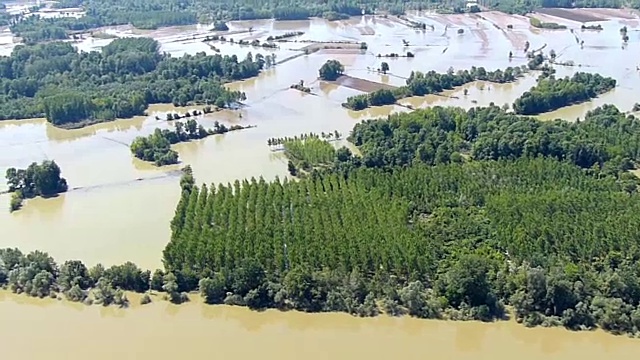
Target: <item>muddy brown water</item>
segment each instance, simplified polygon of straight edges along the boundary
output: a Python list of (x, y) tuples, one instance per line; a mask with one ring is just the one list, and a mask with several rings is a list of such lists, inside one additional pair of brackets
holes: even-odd
[(430, 358), (458, 360), (507, 359), (537, 360), (542, 359), (635, 359), (640, 348), (639, 340), (612, 336), (599, 331), (593, 332), (573, 333), (562, 329), (526, 328), (512, 321), (487, 324), (472, 322), (447, 322), (382, 316), (362, 319), (343, 314), (308, 314), (270, 310), (260, 313), (237, 307), (204, 305), (196, 298), (190, 303), (176, 306), (154, 298), (153, 304), (125, 309), (90, 307), (63, 301), (35, 299), (0, 291), (0, 317), (8, 326), (0, 326), (3, 354), (10, 359), (139, 359), (143, 358), (174, 359), (183, 357), (185, 353), (195, 354), (199, 357), (248, 359), (257, 357), (269, 359), (391, 359), (400, 357), (404, 359), (421, 359)]
[[(631, 41), (623, 48), (619, 33), (623, 19), (603, 20), (604, 32), (575, 32), (586, 44), (580, 48), (571, 32), (530, 29), (526, 18), (486, 12), (483, 19), (473, 16), (445, 16), (417, 12), (408, 18), (435, 26), (420, 32), (391, 19), (364, 17), (331, 23), (316, 19), (291, 22), (260, 21), (231, 23), (232, 32), (254, 27), (252, 31), (232, 35), (237, 41), (293, 31), (305, 31), (299, 40), (368, 42), (370, 48), (365, 55), (320, 52), (288, 61), (249, 80), (228, 85), (247, 94), (247, 106), (241, 110), (219, 112), (199, 119), (204, 126), (212, 126), (216, 120), (226, 124), (258, 125), (254, 128), (176, 145), (182, 164), (160, 169), (132, 158), (127, 145), (137, 136), (150, 134), (154, 128), (173, 126), (163, 119), (167, 111), (185, 111), (160, 104), (149, 108), (149, 116), (100, 124), (77, 130), (59, 130), (41, 119), (0, 122), (0, 174), (10, 167), (26, 167), (30, 162), (52, 159), (59, 163), (72, 191), (52, 199), (29, 199), (20, 211), (8, 213), (9, 195), (0, 195), (0, 247), (18, 247), (25, 251), (41, 249), (58, 259), (80, 259), (89, 265), (132, 261), (145, 268), (161, 268), (161, 253), (169, 238), (169, 223), (179, 196), (179, 178), (175, 171), (182, 165), (191, 164), (198, 182), (232, 182), (238, 178), (287, 176), (285, 160), (266, 146), (267, 138), (336, 130), (346, 134), (361, 120), (409, 110), (401, 106), (377, 107), (358, 112), (343, 109), (340, 104), (360, 91), (316, 80), (320, 66), (329, 59), (341, 60), (349, 76), (401, 87), (412, 70), (435, 71), (483, 66), (489, 70), (527, 64), (521, 44), (529, 40), (532, 48), (555, 49), (560, 61), (573, 61), (582, 67), (558, 67), (558, 76), (570, 75), (576, 71), (592, 71), (617, 78), (619, 87), (595, 100), (541, 115), (541, 119), (560, 117), (573, 121), (597, 105), (611, 103), (630, 111), (640, 89), (637, 54), (640, 47), (640, 31), (630, 31)], [(178, 308), (160, 301), (145, 308), (122, 310), (75, 306), (62, 302), (17, 297), (4, 293), (0, 297), (0, 319), (11, 326), (0, 327), (3, 349), (10, 359), (66, 358), (175, 358), (189, 349), (203, 355), (248, 357), (257, 355), (284, 359), (373, 358), (424, 358), (430, 356), (445, 359), (599, 359), (604, 357), (631, 358), (640, 351), (640, 343), (596, 332), (574, 334), (560, 329), (527, 329), (511, 322), (492, 324), (438, 322), (388, 318), (360, 319), (338, 314), (256, 313), (233, 307), (209, 307), (195, 302)], [(439, 105), (471, 106), (510, 103), (535, 83), (535, 73), (510, 84), (473, 83), (438, 96), (404, 99), (401, 103), (419, 107)], [(176, 55), (214, 50), (199, 41), (179, 39), (208, 32), (207, 27), (186, 27), (154, 33), (164, 50)], [(276, 54), (278, 60), (287, 58), (308, 43), (285, 43), (276, 51), (229, 44), (215, 44), (222, 52), (244, 56), (248, 53)], [(378, 59), (375, 54), (414, 52), (416, 58)], [(304, 94), (288, 87), (303, 80), (313, 94)], [(377, 69), (384, 60), (391, 65), (387, 76), (367, 69)], [(110, 32), (122, 36), (140, 36), (129, 29), (115, 28)], [(96, 48), (110, 41), (93, 39)], [(91, 47), (91, 38), (77, 45)], [(466, 30), (461, 36), (457, 34), (458, 27)], [(507, 23), (513, 24), (513, 30), (505, 30)], [(509, 50), (516, 55), (510, 62)], [(411, 45), (404, 48), (403, 39)]]

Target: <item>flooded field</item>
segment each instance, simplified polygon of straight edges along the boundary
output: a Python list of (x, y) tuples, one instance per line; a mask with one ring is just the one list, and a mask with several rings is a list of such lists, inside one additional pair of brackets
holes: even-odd
[[(267, 146), (267, 138), (337, 130), (347, 135), (357, 121), (407, 110), (406, 104), (417, 108), (440, 105), (465, 107), (509, 104), (535, 84), (535, 72), (511, 84), (473, 83), (441, 94), (403, 99), (400, 106), (377, 107), (358, 112), (346, 110), (339, 105), (350, 96), (363, 93), (356, 86), (318, 81), (318, 69), (329, 59), (339, 60), (345, 67), (345, 74), (364, 84), (390, 88), (404, 85), (412, 70), (440, 72), (482, 66), (489, 70), (527, 64), (523, 46), (528, 40), (533, 48), (555, 49), (558, 61), (572, 62), (577, 66), (556, 66), (558, 76), (567, 76), (577, 71), (597, 72), (618, 79), (618, 88), (592, 101), (541, 115), (542, 120), (561, 118), (573, 121), (600, 104), (611, 103), (628, 112), (638, 99), (640, 76), (638, 54), (640, 39), (638, 18), (613, 11), (582, 10), (598, 20), (604, 31), (580, 31), (581, 23), (560, 12), (540, 14), (541, 20), (562, 23), (570, 28), (563, 31), (530, 28), (528, 17), (491, 13), (446, 16), (416, 12), (407, 18), (428, 24), (426, 31), (412, 29), (395, 19), (368, 16), (330, 23), (323, 20), (276, 22), (267, 20), (231, 23), (228, 38), (253, 41), (293, 31), (305, 32), (293, 42), (280, 43), (279, 50), (217, 42), (212, 45), (223, 54), (275, 54), (279, 64), (256, 78), (227, 85), (248, 95), (245, 109), (227, 110), (198, 118), (206, 128), (215, 122), (258, 126), (254, 128), (176, 145), (182, 164), (159, 169), (133, 158), (127, 145), (137, 136), (150, 134), (156, 127), (165, 128), (173, 125), (164, 119), (167, 111), (185, 112), (168, 105), (153, 105), (146, 116), (110, 122), (74, 130), (56, 129), (42, 119), (0, 122), (0, 175), (10, 167), (23, 167), (34, 161), (53, 159), (59, 164), (72, 190), (56, 198), (27, 200), (20, 211), (8, 213), (9, 195), (0, 195), (0, 247), (18, 247), (24, 251), (45, 250), (57, 259), (81, 259), (89, 266), (98, 263), (109, 265), (131, 260), (144, 268), (161, 268), (161, 253), (170, 236), (169, 224), (179, 197), (179, 167), (190, 164), (199, 183), (231, 182), (238, 178), (287, 176), (286, 160)], [(137, 359), (141, 358), (172, 359), (191, 355), (245, 359), (257, 356), (268, 359), (423, 359), (432, 357), (440, 359), (633, 359), (640, 350), (640, 342), (599, 332), (572, 333), (563, 329), (528, 329), (511, 321), (494, 323), (428, 321), (405, 318), (360, 319), (343, 314), (306, 314), (274, 311), (252, 312), (244, 308), (203, 305), (196, 296), (191, 303), (177, 306), (158, 300), (141, 308), (136, 297), (131, 297), (132, 309), (92, 307), (60, 301), (34, 299), (0, 290), (0, 319), (11, 326), (0, 327), (4, 355), (11, 359)], [(209, 27), (200, 25), (141, 32), (125, 26), (101, 29), (108, 37), (151, 36), (160, 41), (162, 50), (177, 56), (203, 51), (212, 55), (217, 51), (201, 40), (212, 33)], [(311, 41), (367, 42), (366, 52), (322, 50), (306, 56), (302, 50)], [(96, 50), (113, 40), (88, 36), (75, 43), (82, 51)], [(4, 55), (15, 45), (6, 31), (0, 34), (0, 50)], [(376, 54), (401, 53), (415, 53), (415, 58), (378, 58)], [(630, 41), (624, 46), (618, 30), (624, 25), (630, 28)], [(312, 95), (288, 88), (302, 79)], [(387, 75), (375, 71), (384, 60), (391, 65)], [(3, 180), (0, 192), (7, 189)]]
[(0, 318), (12, 326), (0, 327), (4, 355), (11, 359), (129, 359), (151, 358), (160, 360), (181, 358), (189, 354), (205, 357), (247, 359), (254, 358), (288, 360), (304, 358), (312, 360), (329, 359), (392, 359), (399, 356), (404, 359), (499, 360), (505, 359), (540, 360), (572, 359), (593, 360), (607, 358), (634, 359), (640, 348), (638, 340), (608, 335), (600, 331), (576, 333), (557, 328), (547, 329), (542, 328), (528, 329), (514, 322), (489, 323), (432, 321), (382, 316), (362, 319), (343, 314), (304, 314), (296, 312), (283, 313), (271, 310), (259, 313), (237, 307), (204, 305), (196, 299), (192, 303), (177, 306), (161, 301), (133, 309), (118, 309), (67, 303), (54, 300), (41, 300), (0, 292)]
[[(580, 31), (580, 23), (567, 20), (574, 32), (532, 29), (526, 17), (487, 12), (474, 15), (437, 15), (430, 13), (415, 13), (408, 16), (409, 20), (426, 22), (427, 30), (414, 30), (397, 19), (367, 16), (334, 22), (315, 19), (304, 21), (276, 22), (268, 20), (230, 23), (229, 39), (265, 41), (267, 37), (294, 31), (305, 32), (291, 42), (279, 43), (279, 50), (219, 42), (214, 44), (221, 54), (275, 54), (279, 64), (256, 78), (227, 85), (247, 94), (247, 106), (241, 110), (214, 113), (199, 119), (202, 124), (210, 128), (215, 120), (227, 124), (258, 125), (254, 128), (175, 146), (183, 165), (191, 165), (199, 182), (231, 182), (238, 178), (287, 176), (286, 161), (267, 147), (266, 140), (271, 137), (293, 136), (305, 132), (339, 131), (347, 135), (355, 122), (408, 109), (402, 106), (377, 107), (354, 113), (339, 106), (347, 97), (362, 93), (356, 88), (318, 81), (318, 70), (325, 61), (335, 58), (344, 64), (346, 75), (390, 88), (404, 85), (412, 70), (445, 72), (450, 68), (467, 69), (473, 66), (483, 66), (488, 70), (525, 65), (524, 42), (529, 41), (532, 48), (555, 49), (558, 61), (573, 62), (576, 66), (556, 66), (558, 76), (570, 75), (576, 71), (592, 71), (617, 78), (619, 87), (592, 102), (573, 106), (540, 116), (543, 120), (560, 117), (573, 121), (598, 105), (610, 102), (629, 112), (640, 89), (639, 61), (633, 55), (640, 49), (640, 31), (629, 24), (630, 41), (623, 47), (618, 28), (633, 21), (627, 17), (615, 17), (594, 11), (604, 31)], [(158, 169), (131, 157), (128, 144), (137, 136), (150, 134), (156, 127), (166, 128), (173, 125), (163, 119), (172, 106), (159, 105), (149, 108), (149, 116), (100, 124), (77, 130), (59, 130), (40, 119), (0, 122), (0, 174), (10, 167), (23, 167), (34, 161), (54, 158), (60, 165), (72, 191), (53, 199), (27, 200), (23, 209), (12, 214), (8, 212), (9, 195), (0, 195), (0, 207), (6, 206), (8, 211), (0, 211), (0, 247), (16, 246), (26, 251), (37, 249), (48, 251), (57, 259), (78, 258), (90, 265), (100, 262), (108, 265), (130, 260), (145, 268), (160, 268), (162, 250), (169, 239), (169, 225), (179, 194), (177, 166)], [(416, 107), (447, 105), (466, 107), (509, 104), (535, 84), (536, 73), (525, 76), (515, 83), (502, 85), (477, 82), (437, 95), (402, 100), (401, 104)], [(202, 39), (213, 33), (208, 26), (196, 25), (150, 31), (138, 31), (125, 26), (100, 30), (115, 36), (152, 36), (160, 42), (162, 49), (177, 56), (199, 52), (215, 53)], [(306, 56), (302, 51), (309, 41), (368, 43), (366, 52), (322, 50)], [(86, 37), (75, 45), (84, 50), (98, 49), (112, 40)], [(312, 94), (304, 94), (288, 88), (301, 80), (312, 89)], [(415, 58), (378, 58), (377, 54), (402, 53), (414, 52)], [(375, 71), (383, 61), (389, 62), (390, 70), (387, 75)], [(578, 45), (577, 38), (584, 41), (583, 48)], [(3, 181), (0, 191), (7, 189)]]

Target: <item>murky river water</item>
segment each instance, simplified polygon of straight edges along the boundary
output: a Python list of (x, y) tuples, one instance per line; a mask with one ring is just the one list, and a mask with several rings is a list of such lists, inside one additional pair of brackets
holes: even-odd
[[(198, 120), (207, 127), (216, 122), (258, 125), (254, 128), (175, 146), (184, 165), (190, 163), (199, 182), (231, 182), (237, 178), (286, 176), (286, 161), (268, 149), (267, 138), (336, 130), (346, 135), (358, 120), (408, 110), (398, 105), (353, 112), (339, 107), (341, 102), (358, 91), (316, 81), (318, 68), (328, 59), (340, 59), (349, 75), (400, 86), (412, 70), (439, 71), (484, 66), (489, 70), (527, 64), (522, 48), (528, 39), (534, 49), (545, 45), (558, 53), (558, 61), (573, 61), (582, 67), (558, 67), (558, 75), (569, 75), (577, 70), (598, 72), (618, 79), (619, 87), (594, 101), (541, 115), (542, 119), (562, 117), (573, 121), (595, 106), (611, 102), (627, 112), (638, 99), (640, 72), (636, 71), (640, 35), (636, 24), (620, 18), (603, 22), (604, 32), (581, 32), (577, 23), (568, 24), (586, 44), (581, 50), (572, 32), (531, 30), (526, 18), (482, 13), (483, 17), (418, 14), (411, 18), (433, 25), (435, 30), (417, 31), (391, 20), (367, 17), (333, 23), (317, 20), (276, 23), (269, 21), (231, 23), (234, 39), (258, 39), (295, 30), (306, 32), (300, 39), (365, 41), (370, 45), (366, 55), (328, 50), (300, 57), (263, 72), (258, 78), (228, 85), (247, 94), (247, 108), (217, 113)], [(640, 349), (640, 343), (596, 332), (575, 334), (558, 329), (528, 329), (508, 322), (495, 324), (453, 323), (385, 318), (361, 320), (344, 315), (307, 315), (269, 311), (261, 314), (231, 307), (209, 307), (198, 303), (177, 307), (160, 302), (141, 309), (122, 311), (17, 297), (0, 292), (0, 317), (7, 326), (0, 326), (1, 345), (10, 359), (66, 358), (176, 358), (196, 348), (198, 354), (216, 356), (327, 359), (381, 358), (503, 359), (569, 359), (632, 358)], [(159, 169), (134, 159), (127, 146), (134, 138), (171, 125), (162, 119), (171, 106), (152, 106), (147, 117), (116, 121), (76, 130), (59, 130), (42, 120), (0, 121), (0, 175), (9, 167), (23, 167), (36, 160), (55, 159), (73, 190), (56, 198), (28, 200), (20, 212), (8, 213), (9, 195), (0, 195), (0, 247), (18, 247), (25, 251), (43, 249), (59, 260), (82, 259), (87, 265), (120, 263), (130, 260), (145, 268), (160, 268), (162, 251), (169, 238), (169, 223), (179, 196), (177, 166)], [(405, 99), (401, 103), (421, 107), (440, 105), (470, 106), (510, 103), (536, 82), (530, 75), (513, 84), (469, 84), (467, 96), (460, 87), (441, 96)], [(164, 50), (177, 56), (200, 51), (215, 52), (199, 40), (208, 28), (196, 26), (142, 33), (117, 27), (105, 31), (118, 36), (155, 36)], [(278, 61), (293, 55), (305, 44), (285, 43), (276, 51), (229, 44), (213, 43), (221, 52), (244, 56), (247, 52), (277, 55)], [(387, 59), (391, 69), (389, 76), (370, 71), (382, 62), (374, 54), (401, 53), (414, 51), (416, 58)], [(104, 46), (110, 40), (85, 39), (76, 44), (83, 51)], [(313, 94), (303, 94), (288, 88), (303, 79)], [(618, 29), (626, 23), (631, 39), (623, 49)], [(509, 50), (516, 55), (509, 62)], [(405, 49), (401, 40), (411, 43)], [(251, 26), (254, 32), (242, 32)]]
[(305, 314), (294, 312), (284, 313), (272, 310), (260, 313), (237, 307), (204, 305), (196, 301), (178, 307), (162, 301), (131, 309), (116, 309), (29, 298), (0, 292), (0, 318), (6, 326), (0, 326), (0, 335), (3, 353), (8, 359), (96, 359), (178, 359), (191, 354), (201, 358), (266, 359), (298, 360), (343, 359), (393, 359), (494, 360), (509, 359), (534, 360), (579, 359), (583, 360), (618, 359), (635, 359), (640, 349), (640, 341), (598, 332), (573, 333), (562, 329), (526, 328), (514, 322), (487, 324), (475, 322), (449, 322), (385, 317), (360, 319), (344, 314)]

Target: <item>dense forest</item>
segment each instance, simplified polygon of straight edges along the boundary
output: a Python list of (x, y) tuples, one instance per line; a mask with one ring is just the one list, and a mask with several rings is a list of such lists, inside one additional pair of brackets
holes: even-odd
[(188, 119), (185, 123), (178, 121), (174, 122), (175, 130), (163, 129), (156, 128), (154, 133), (146, 137), (140, 136), (135, 138), (130, 147), (132, 154), (136, 157), (145, 161), (152, 162), (157, 166), (169, 165), (178, 163), (178, 153), (170, 148), (170, 145), (187, 141), (201, 139), (211, 135), (228, 133), (230, 131), (240, 130), (246, 128), (240, 125), (234, 125), (229, 128), (215, 120), (213, 129), (206, 129), (194, 119)]
[(32, 163), (25, 169), (8, 168), (5, 175), (9, 191), (12, 195), (10, 206), (10, 212), (18, 210), (22, 205), (24, 199), (32, 198), (37, 196), (48, 197), (67, 191), (68, 187), (66, 179), (61, 177), (61, 170), (57, 164), (53, 161), (45, 160), (40, 164)]
[(222, 83), (256, 76), (265, 64), (264, 58), (260, 53), (254, 57), (250, 54), (242, 61), (235, 56), (207, 55), (203, 53), (175, 58), (167, 54), (160, 54), (158, 41), (147, 38), (126, 38), (113, 41), (99, 52), (78, 52), (71, 44), (58, 42), (28, 46), (17, 46), (9, 57), (0, 57), (0, 119), (44, 117), (53, 124), (61, 126), (77, 126), (89, 123), (130, 117), (143, 114), (150, 103), (172, 103), (177, 106), (192, 104), (210, 104), (223, 107), (245, 99), (243, 93), (226, 90)]
[(540, 78), (535, 86), (514, 101), (513, 108), (516, 113), (526, 115), (532, 115), (546, 112), (570, 105), (582, 102), (587, 101), (613, 89), (616, 85), (616, 80), (612, 78), (590, 73), (579, 72), (570, 77), (558, 79), (552, 76)]
[(362, 110), (368, 107), (394, 104), (397, 100), (412, 96), (422, 96), (430, 94), (434, 94), (478, 80), (499, 83), (513, 82), (527, 72), (527, 67), (509, 67), (504, 70), (487, 71), (482, 67), (474, 67), (469, 70), (458, 70), (456, 73), (452, 67), (443, 75), (432, 70), (426, 73), (416, 71), (412, 71), (409, 77), (406, 81), (406, 86), (399, 87), (392, 90), (384, 89), (377, 90), (367, 94), (363, 94), (349, 97), (343, 106), (352, 110)]
[(496, 107), (466, 110), (439, 107), (357, 124), (351, 136), (363, 156), (336, 156), (332, 170), (314, 172), (311, 177), (299, 181), (251, 179), (214, 187), (194, 186), (193, 180), (183, 184), (183, 193), (172, 222), (172, 239), (163, 253), (166, 270), (180, 275), (179, 290), (199, 288), (208, 302), (317, 311), (342, 311), (368, 317), (382, 312), (432, 318), (489, 320), (504, 317), (504, 305), (514, 306), (516, 318), (528, 325), (562, 325), (572, 329), (600, 327), (615, 333), (637, 333), (640, 328), (640, 251), (637, 245), (640, 199), (637, 193), (638, 179), (627, 172), (640, 155), (640, 122), (610, 106), (594, 109), (580, 123), (544, 122), (507, 113)]

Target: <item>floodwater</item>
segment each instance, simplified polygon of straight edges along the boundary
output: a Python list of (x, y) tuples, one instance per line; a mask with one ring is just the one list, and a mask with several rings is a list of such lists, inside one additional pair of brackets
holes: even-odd
[(197, 354), (200, 358), (268, 359), (295, 360), (303, 358), (311, 360), (338, 359), (408, 359), (495, 360), (508, 359), (535, 360), (576, 359), (593, 360), (606, 358), (635, 359), (640, 349), (640, 341), (620, 336), (616, 337), (599, 331), (576, 333), (557, 328), (548, 329), (540, 328), (528, 329), (512, 321), (487, 324), (476, 322), (447, 322), (382, 316), (362, 319), (343, 314), (308, 314), (271, 310), (258, 313), (241, 307), (203, 305), (197, 298), (193, 302), (177, 306), (158, 299), (146, 306), (135, 305), (129, 309), (104, 308), (47, 299), (43, 300), (5, 292), (0, 292), (0, 317), (7, 326), (0, 327), (3, 355), (12, 360), (29, 359), (130, 359), (151, 358), (160, 360), (181, 358), (186, 354)]
[[(217, 121), (258, 127), (176, 145), (182, 164), (159, 169), (133, 158), (127, 146), (135, 138), (172, 125), (164, 119), (167, 111), (185, 112), (168, 105), (153, 105), (148, 116), (105, 123), (75, 130), (60, 130), (41, 119), (0, 122), (0, 174), (10, 167), (24, 167), (35, 160), (54, 159), (60, 166), (72, 190), (53, 199), (28, 199), (20, 211), (8, 213), (9, 194), (0, 197), (0, 246), (47, 251), (59, 261), (79, 258), (89, 265), (132, 261), (147, 269), (160, 268), (162, 250), (170, 238), (169, 224), (179, 197), (179, 167), (190, 164), (199, 183), (227, 183), (239, 178), (287, 176), (286, 163), (281, 154), (269, 150), (267, 138), (336, 130), (346, 135), (357, 121), (408, 110), (406, 106), (386, 106), (355, 112), (344, 109), (339, 104), (361, 92), (316, 80), (319, 67), (330, 58), (342, 61), (349, 75), (401, 87), (412, 70), (437, 71), (483, 66), (489, 70), (527, 64), (523, 43), (529, 40), (532, 49), (543, 47), (557, 51), (559, 61), (573, 61), (578, 67), (557, 67), (559, 77), (578, 71), (593, 71), (617, 78), (619, 87), (593, 101), (541, 115), (541, 119), (560, 117), (573, 121), (598, 104), (611, 103), (630, 111), (640, 89), (640, 72), (636, 71), (640, 34), (635, 21), (614, 18), (603, 22), (604, 32), (581, 32), (577, 23), (565, 21), (586, 44), (580, 49), (572, 32), (530, 29), (527, 18), (493, 13), (445, 16), (417, 12), (408, 18), (432, 25), (435, 30), (417, 31), (391, 19), (365, 17), (331, 23), (320, 20), (283, 22), (261, 21), (230, 23), (234, 40), (254, 40), (291, 31), (305, 31), (299, 42), (282, 43), (277, 51), (219, 42), (210, 43), (223, 53), (243, 57), (249, 52), (276, 55), (281, 64), (252, 79), (228, 85), (247, 94), (247, 108), (218, 112), (198, 119), (207, 128)], [(140, 358), (173, 359), (188, 353), (211, 357), (305, 359), (464, 359), (633, 359), (640, 350), (640, 341), (596, 332), (573, 333), (562, 329), (528, 329), (511, 321), (494, 323), (428, 321), (405, 318), (358, 319), (344, 314), (302, 314), (295, 312), (252, 312), (243, 308), (203, 305), (196, 296), (190, 304), (175, 306), (159, 300), (141, 308), (133, 295), (131, 309), (92, 307), (48, 299), (33, 299), (0, 290), (0, 319), (9, 326), (0, 327), (3, 354), (9, 359), (136, 359)], [(535, 73), (512, 84), (473, 83), (441, 94), (403, 100), (401, 104), (422, 107), (438, 105), (471, 106), (510, 103), (535, 83)], [(142, 32), (122, 27), (102, 29), (111, 36), (153, 36), (159, 40), (163, 50), (175, 56), (215, 51), (201, 39), (211, 33), (206, 25)], [(301, 40), (368, 42), (369, 48), (364, 54), (336, 51), (322, 51), (285, 62), (307, 44)], [(75, 44), (82, 50), (98, 49), (112, 40), (86, 37)], [(414, 52), (416, 58), (378, 59), (376, 54)], [(623, 47), (618, 30), (625, 23), (630, 29), (630, 42)], [(304, 94), (288, 88), (302, 79), (313, 94)], [(387, 60), (392, 70), (386, 76), (371, 71)], [(13, 40), (3, 32), (0, 36), (0, 52)], [(514, 52), (514, 59), (508, 60), (509, 50)], [(403, 38), (411, 44), (404, 48)]]
[[(161, 267), (161, 252), (169, 239), (169, 223), (179, 196), (179, 167), (190, 164), (199, 183), (232, 182), (236, 179), (262, 176), (268, 180), (286, 176), (286, 162), (280, 154), (273, 153), (266, 144), (268, 138), (337, 130), (346, 135), (361, 120), (409, 110), (402, 106), (377, 107), (358, 112), (346, 110), (339, 105), (348, 98), (361, 92), (317, 80), (317, 71), (326, 60), (336, 59), (344, 63), (348, 75), (398, 86), (403, 85), (412, 70), (444, 72), (451, 67), (458, 70), (482, 65), (488, 70), (525, 65), (524, 42), (529, 41), (532, 48), (554, 49), (562, 62), (573, 62), (576, 66), (556, 66), (559, 76), (571, 75), (574, 71), (591, 71), (614, 77), (620, 82), (616, 89), (591, 102), (572, 106), (541, 115), (541, 119), (561, 117), (573, 121), (594, 107), (606, 103), (613, 103), (625, 111), (630, 110), (640, 89), (640, 72), (636, 70), (640, 38), (638, 23), (621, 17), (602, 21), (604, 31), (581, 31), (578, 23), (563, 21), (575, 32), (531, 29), (527, 18), (490, 12), (473, 15), (442, 16), (429, 13), (415, 13), (408, 18), (430, 25), (426, 31), (411, 29), (397, 20), (368, 16), (330, 23), (319, 19), (286, 22), (256, 21), (231, 23), (228, 38), (251, 40), (293, 31), (304, 31), (303, 35), (272, 50), (219, 42), (210, 43), (223, 53), (243, 57), (248, 53), (275, 54), (280, 64), (255, 78), (227, 85), (247, 93), (247, 106), (240, 110), (218, 112), (199, 119), (202, 124), (211, 127), (216, 120), (226, 124), (256, 125), (258, 127), (174, 146), (183, 162), (178, 166), (158, 168), (132, 158), (127, 145), (137, 136), (148, 135), (157, 127), (173, 126), (163, 119), (172, 106), (160, 105), (150, 107), (149, 116), (100, 124), (76, 130), (56, 129), (41, 119), (0, 122), (0, 174), (10, 167), (26, 167), (30, 162), (53, 158), (59, 164), (72, 190), (53, 199), (35, 199), (26, 201), (22, 210), (8, 213), (9, 194), (0, 195), (0, 205), (8, 208), (0, 212), (0, 247), (15, 246), (27, 251), (38, 249), (48, 252), (58, 260), (81, 259), (90, 265), (100, 262), (107, 265), (131, 260), (145, 268)], [(534, 84), (537, 74), (530, 74), (512, 84), (473, 83), (441, 94), (401, 100), (401, 104), (419, 107), (450, 105), (465, 107), (509, 104)], [(210, 26), (199, 25), (140, 32), (123, 26), (101, 30), (113, 36), (152, 36), (160, 42), (163, 50), (178, 56), (188, 53), (215, 51), (201, 40), (211, 33)], [(370, 48), (365, 52), (326, 50), (286, 61), (309, 43), (303, 41), (338, 41), (367, 42)], [(75, 45), (84, 50), (102, 47), (112, 40), (85, 37)], [(412, 51), (416, 58), (379, 59), (376, 54), (401, 53)], [(288, 88), (302, 79), (312, 90), (312, 94), (304, 94)], [(630, 43), (623, 46), (619, 31), (623, 23), (629, 28)], [(383, 75), (371, 70), (380, 67), (381, 60), (390, 63), (390, 74)], [(584, 42), (583, 49), (577, 44), (576, 37)], [(514, 59), (508, 60), (509, 50), (514, 52)], [(5, 184), (0, 184), (0, 191), (7, 189)]]

